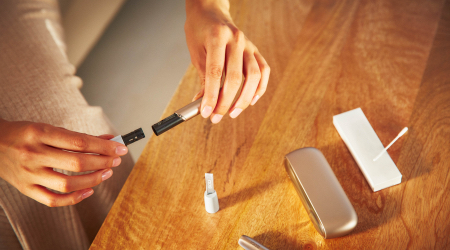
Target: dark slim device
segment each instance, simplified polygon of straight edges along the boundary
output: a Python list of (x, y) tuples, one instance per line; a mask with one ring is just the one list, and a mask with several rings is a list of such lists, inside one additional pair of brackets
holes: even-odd
[(200, 114), (200, 108), (202, 100), (202, 98), (199, 99), (176, 111), (175, 112), (175, 113), (153, 125), (152, 128), (155, 134), (158, 136), (176, 126), (179, 124), (184, 122)]
[(126, 146), (139, 140), (145, 138), (145, 135), (142, 129), (143, 128), (139, 128), (127, 134), (122, 136), (122, 138)]

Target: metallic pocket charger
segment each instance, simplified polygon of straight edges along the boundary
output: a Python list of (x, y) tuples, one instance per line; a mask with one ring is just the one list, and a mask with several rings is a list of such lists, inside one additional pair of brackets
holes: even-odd
[(285, 160), (285, 167), (315, 228), (325, 239), (338, 237), (346, 235), (354, 229), (357, 224), (358, 218), (354, 209), (324, 156), (317, 148), (303, 148), (294, 151), (286, 155)]

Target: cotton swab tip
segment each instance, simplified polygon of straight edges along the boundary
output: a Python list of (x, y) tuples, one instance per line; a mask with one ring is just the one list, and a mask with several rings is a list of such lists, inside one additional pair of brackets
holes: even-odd
[(408, 130), (408, 127), (404, 127), (406, 128), (403, 128), (401, 132), (399, 133), (398, 137), (400, 137), (405, 134)]

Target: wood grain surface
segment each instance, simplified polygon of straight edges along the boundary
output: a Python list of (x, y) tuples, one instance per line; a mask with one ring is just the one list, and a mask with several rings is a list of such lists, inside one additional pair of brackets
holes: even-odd
[[(225, 117), (217, 126), (200, 116), (159, 136), (151, 137), (90, 249), (241, 249), (237, 243), (240, 235), (248, 235), (271, 249), (450, 249), (450, 167), (450, 1), (392, 0), (362, 1), (352, 0), (330, 1), (308, 0), (236, 0), (231, 2), (233, 16), (237, 24), (258, 47), (271, 66), (272, 72), (268, 90), (258, 103), (244, 112), (236, 120)], [(323, 152), (356, 211), (360, 220), (354, 231), (345, 237), (324, 240), (314, 229), (283, 166), (283, 155), (301, 147), (316, 147)], [(388, 150), (403, 176), (402, 184), (373, 193), (332, 123), (332, 116), (360, 106), (383, 143), (387, 145), (403, 127), (409, 127), (409, 132)], [(199, 78), (191, 65), (163, 115), (167, 116), (188, 103), (199, 89)], [(204, 175), (213, 172), (221, 210), (209, 215), (204, 209), (203, 193), (205, 188)]]

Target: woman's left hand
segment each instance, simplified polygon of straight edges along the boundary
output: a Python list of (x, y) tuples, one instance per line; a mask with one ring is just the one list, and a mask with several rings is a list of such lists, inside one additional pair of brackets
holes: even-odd
[[(250, 105), (254, 105), (265, 92), (268, 84), (270, 69), (266, 61), (252, 42), (236, 27), (229, 13), (229, 3), (225, 0), (216, 1), (202, 0), (187, 1), (186, 2), (187, 19), (185, 25), (186, 38), (191, 57), (191, 61), (198, 71), (202, 82), (202, 87), (199, 93), (195, 95), (193, 101), (203, 96), (201, 107), (201, 115), (205, 118), (209, 117), (213, 123), (218, 123), (226, 113), (230, 110), (230, 117), (235, 118)], [(225, 80), (222, 89), (220, 89), (221, 77), (225, 72)], [(243, 75), (245, 79), (241, 92), (237, 93), (241, 86)], [(233, 105), (236, 95), (240, 95), (237, 100)]]

